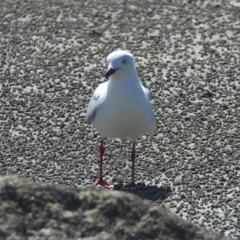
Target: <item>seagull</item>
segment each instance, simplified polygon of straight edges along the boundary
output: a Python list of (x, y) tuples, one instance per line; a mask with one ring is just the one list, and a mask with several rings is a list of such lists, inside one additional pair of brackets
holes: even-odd
[(100, 154), (100, 166), (98, 178), (95, 183), (96, 186), (110, 187), (109, 183), (103, 179), (103, 170), (102, 170), (104, 151), (105, 153), (104, 142), (104, 138), (111, 138), (130, 139), (132, 143), (131, 157), (132, 167), (132, 177), (131, 181), (128, 185), (128, 188), (132, 189), (136, 188), (134, 177), (135, 150), (136, 140), (145, 134), (155, 129), (156, 122), (153, 107), (150, 101), (149, 91), (144, 87), (139, 79), (133, 55), (127, 51), (122, 50), (118, 50), (109, 54), (107, 58), (108, 69), (105, 76), (109, 80), (99, 85), (95, 91), (89, 103), (86, 115), (87, 123), (92, 125), (101, 134), (101, 142), (99, 150)]

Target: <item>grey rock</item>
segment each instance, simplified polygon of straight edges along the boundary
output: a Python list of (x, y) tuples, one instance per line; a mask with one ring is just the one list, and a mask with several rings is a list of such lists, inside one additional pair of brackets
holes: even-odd
[(132, 194), (118, 191), (114, 191), (92, 187), (87, 187), (79, 189), (72, 189), (60, 187), (55, 185), (37, 184), (31, 181), (20, 178), (16, 176), (0, 177), (0, 239), (35, 239), (86, 239), (91, 240), (104, 239), (115, 240), (120, 239), (139, 240), (143, 239), (174, 240), (228, 240), (224, 236), (194, 225), (175, 216), (165, 209), (157, 206)]

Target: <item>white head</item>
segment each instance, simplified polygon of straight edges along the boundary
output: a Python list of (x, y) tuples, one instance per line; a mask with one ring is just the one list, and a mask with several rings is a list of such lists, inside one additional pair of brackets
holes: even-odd
[(136, 68), (134, 58), (132, 54), (126, 51), (121, 50), (117, 50), (108, 55), (107, 60), (108, 65), (108, 69), (106, 73), (105, 77), (108, 78), (112, 75), (114, 78), (115, 79), (121, 79), (129, 76), (136, 72)]

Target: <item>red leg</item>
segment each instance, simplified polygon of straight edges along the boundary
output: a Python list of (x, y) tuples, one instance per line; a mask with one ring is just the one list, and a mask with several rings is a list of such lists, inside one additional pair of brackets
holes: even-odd
[(133, 142), (131, 155), (132, 167), (132, 179), (130, 183), (129, 183), (127, 187), (131, 189), (136, 188), (136, 185), (134, 179), (134, 171), (135, 157), (135, 142)]
[(100, 166), (98, 179), (96, 180), (95, 185), (96, 186), (100, 185), (101, 186), (106, 187), (110, 186), (110, 184), (104, 180), (103, 179), (102, 169), (103, 161), (103, 156), (105, 151), (105, 147), (104, 149), (103, 144), (104, 140), (102, 138), (100, 148), (99, 147), (100, 156)]

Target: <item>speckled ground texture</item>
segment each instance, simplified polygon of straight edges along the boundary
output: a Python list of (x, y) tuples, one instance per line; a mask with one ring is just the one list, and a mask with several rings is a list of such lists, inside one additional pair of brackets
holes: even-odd
[[(137, 0), (125, 1), (25, 1), (1, 0), (0, 5), (0, 93), (0, 128), (1, 134), (0, 155), (0, 175), (16, 174), (38, 182), (52, 183), (72, 187), (91, 185), (96, 179), (98, 168), (98, 148), (100, 137), (92, 127), (86, 124), (85, 115), (88, 102), (95, 88), (105, 80), (103, 76), (106, 70), (106, 56), (112, 51), (120, 48), (129, 50), (134, 54), (140, 78), (150, 91), (157, 118), (157, 126), (156, 131), (139, 140), (137, 147), (136, 179), (142, 189), (132, 192), (143, 198), (164, 206), (177, 215), (194, 223), (225, 234), (236, 239), (240, 239), (240, 95), (240, 73), (239, 66), (240, 42), (240, 1), (236, 0), (213, 1), (209, 0), (201, 1), (141, 1)], [(106, 154), (104, 164), (105, 178), (117, 186), (130, 181), (130, 141), (108, 140), (106, 142)]]

